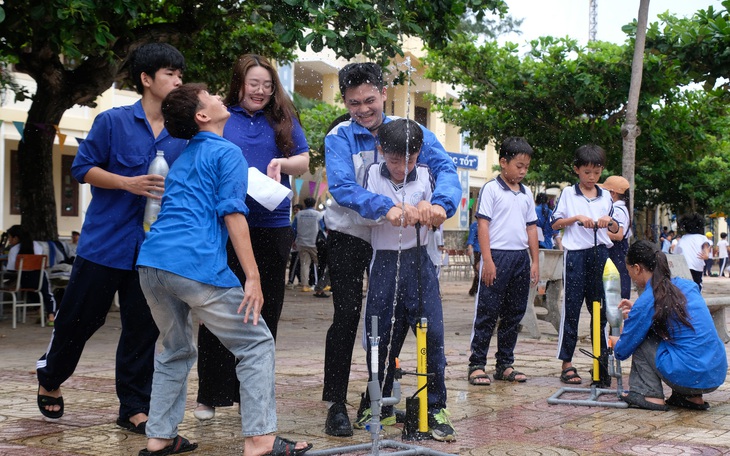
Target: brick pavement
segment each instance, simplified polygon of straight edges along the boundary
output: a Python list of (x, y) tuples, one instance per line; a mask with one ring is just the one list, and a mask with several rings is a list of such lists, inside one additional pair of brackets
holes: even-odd
[[(558, 377), (561, 365), (555, 356), (557, 334), (552, 326), (540, 320), (541, 339), (532, 339), (523, 331), (517, 345), (515, 367), (530, 376), (525, 384), (495, 382), (489, 387), (469, 386), (465, 380), (474, 299), (467, 297), (467, 281), (443, 282), (446, 333), (448, 406), (459, 437), (452, 443), (425, 441), (418, 444), (442, 452), (463, 455), (711, 455), (730, 454), (730, 382), (705, 397), (713, 406), (707, 413), (678, 410), (660, 412), (547, 404), (546, 399), (561, 387)], [(81, 455), (107, 456), (134, 455), (145, 445), (144, 437), (123, 431), (115, 425), (118, 405), (114, 389), (114, 352), (120, 329), (118, 314), (110, 313), (107, 323), (89, 342), (75, 375), (62, 386), (67, 409), (63, 418), (54, 422), (44, 421), (37, 409), (34, 364), (47, 345), (51, 330), (28, 322), (13, 330), (8, 318), (0, 323), (0, 455), (62, 456)], [(369, 433), (357, 430), (352, 438), (332, 438), (322, 432), (327, 411), (321, 400), (322, 368), (325, 334), (331, 318), (331, 299), (320, 299), (288, 289), (277, 348), (277, 394), (280, 435), (311, 441), (317, 450), (370, 442)], [(239, 416), (234, 408), (219, 408), (214, 420), (199, 423), (192, 415), (197, 384), (193, 369), (188, 396), (188, 411), (179, 433), (201, 444), (195, 455), (241, 455), (242, 444)], [(351, 419), (367, 380), (363, 352), (356, 346), (349, 398)], [(712, 278), (706, 280), (707, 294), (730, 295), (730, 279)], [(404, 369), (415, 368), (414, 339), (409, 337), (401, 359)], [(588, 379), (589, 359), (578, 354), (574, 361), (584, 379)], [(400, 440), (400, 429), (386, 426), (383, 437)], [(415, 391), (413, 376), (402, 380), (404, 395)], [(581, 319), (581, 335), (588, 335), (587, 316)], [(624, 386), (628, 383), (629, 363), (624, 363)], [(584, 336), (578, 345), (589, 350), (589, 341)]]

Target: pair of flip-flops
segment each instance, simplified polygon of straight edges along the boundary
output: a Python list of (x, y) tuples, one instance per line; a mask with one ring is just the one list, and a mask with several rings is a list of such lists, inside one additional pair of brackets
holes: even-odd
[[(45, 417), (52, 419), (58, 419), (62, 417), (64, 413), (64, 402), (62, 396), (58, 398), (46, 395), (42, 395), (40, 392), (40, 384), (39, 386), (37, 397), (37, 402), (39, 410)], [(50, 406), (58, 406), (61, 408), (57, 411), (52, 411), (45, 408)]]
[[(183, 453), (193, 451), (198, 447), (198, 443), (192, 443), (183, 437), (178, 435), (173, 440), (171, 444), (160, 450), (152, 451), (145, 449), (140, 450), (137, 456), (164, 456)], [(296, 442), (276, 436), (271, 452), (263, 456), (301, 456), (312, 448), (312, 444), (308, 444), (305, 448), (296, 449)]]

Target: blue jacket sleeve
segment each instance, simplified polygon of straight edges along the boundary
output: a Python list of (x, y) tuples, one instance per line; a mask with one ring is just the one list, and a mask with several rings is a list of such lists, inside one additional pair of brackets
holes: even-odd
[(454, 215), (462, 197), (462, 190), (456, 168), (452, 160), (436, 137), (434, 133), (422, 126), (424, 137), (424, 143), (419, 156), (419, 162), (427, 164), (436, 180), (436, 185), (431, 199), (431, 203), (441, 205), (445, 210), (448, 219)]
[(325, 137), (325, 156), (328, 184), (330, 193), (339, 205), (354, 210), (361, 216), (368, 219), (377, 219), (385, 215), (394, 205), (390, 198), (367, 191), (361, 184), (356, 181), (356, 172), (353, 161), (353, 154), (360, 152), (350, 148), (357, 143), (354, 138), (349, 137), (348, 132), (338, 129)]
[(637, 348), (645, 339), (650, 330), (653, 323), (654, 307), (654, 300), (652, 288), (650, 283), (648, 283), (643, 293), (634, 303), (624, 323), (624, 327), (620, 337), (614, 348), (616, 358), (623, 361), (630, 357)]

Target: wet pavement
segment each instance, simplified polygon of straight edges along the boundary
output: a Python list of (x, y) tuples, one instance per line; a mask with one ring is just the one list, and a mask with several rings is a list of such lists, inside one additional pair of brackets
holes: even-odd
[[(530, 338), (526, 331), (521, 332), (516, 349), (516, 368), (529, 376), (527, 383), (517, 384), (498, 381), (487, 387), (469, 386), (466, 377), (474, 298), (467, 296), (468, 281), (442, 281), (446, 337), (448, 406), (457, 434), (456, 442), (444, 443), (427, 440), (415, 444), (443, 453), (463, 455), (730, 455), (730, 381), (704, 398), (713, 406), (706, 413), (676, 409), (666, 412), (567, 405), (549, 405), (546, 400), (559, 389), (560, 362), (555, 358), (557, 333), (549, 323), (539, 321), (540, 339)], [(88, 343), (75, 374), (62, 387), (67, 412), (59, 421), (45, 421), (36, 406), (37, 384), (34, 373), (35, 362), (47, 346), (52, 329), (33, 324), (37, 316), (29, 315), (28, 322), (12, 330), (7, 307), (0, 327), (0, 455), (93, 456), (134, 455), (145, 445), (145, 437), (124, 431), (115, 425), (118, 407), (114, 386), (114, 356), (120, 329), (119, 313), (111, 312), (106, 324)], [(323, 433), (327, 409), (321, 399), (325, 334), (331, 320), (332, 300), (288, 289), (277, 342), (277, 406), (280, 435), (313, 443), (316, 451), (371, 442), (370, 433), (356, 430), (352, 438), (334, 438)], [(219, 408), (213, 421), (199, 422), (193, 415), (198, 376), (193, 368), (189, 385), (187, 412), (179, 433), (200, 445), (195, 455), (239, 455), (243, 453), (239, 417), (236, 408)], [(354, 420), (359, 397), (367, 382), (364, 351), (356, 344), (349, 394), (349, 416)], [(730, 278), (706, 278), (706, 295), (730, 296)], [(587, 399), (591, 359), (577, 353), (574, 362), (584, 380), (586, 394), (574, 398)], [(415, 371), (415, 341), (409, 336), (401, 356), (403, 369)], [(578, 348), (590, 349), (587, 313), (583, 314)], [(415, 392), (415, 377), (407, 376), (401, 381), (405, 396)], [(400, 442), (400, 427), (385, 427), (382, 437)], [(492, 340), (488, 372), (493, 375), (493, 354), (497, 342)], [(623, 362), (624, 386), (628, 385), (629, 362)], [(394, 450), (383, 448), (380, 453), (385, 454)], [(601, 400), (615, 400), (611, 394)]]

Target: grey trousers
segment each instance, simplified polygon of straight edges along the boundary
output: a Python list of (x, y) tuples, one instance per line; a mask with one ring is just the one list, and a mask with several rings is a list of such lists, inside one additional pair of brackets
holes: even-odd
[(701, 389), (685, 387), (675, 384), (663, 377), (656, 367), (656, 353), (661, 340), (657, 335), (650, 333), (634, 352), (632, 356), (632, 365), (629, 380), (630, 390), (641, 394), (645, 397), (665, 399), (662, 382), (666, 383), (673, 391), (684, 396), (696, 396), (711, 392), (718, 388)]

